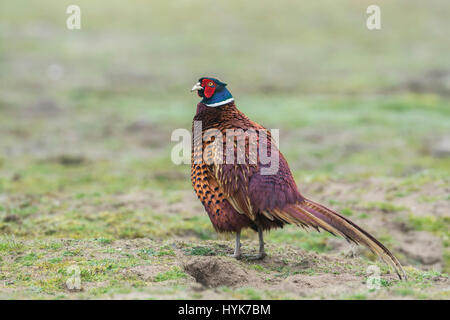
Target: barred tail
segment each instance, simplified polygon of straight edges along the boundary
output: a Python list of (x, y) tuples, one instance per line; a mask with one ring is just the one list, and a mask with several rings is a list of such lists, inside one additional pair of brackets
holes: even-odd
[(274, 210), (270, 213), (278, 218), (289, 223), (294, 223), (304, 226), (310, 226), (317, 229), (321, 228), (335, 235), (340, 235), (348, 240), (358, 244), (362, 244), (367, 247), (395, 270), (400, 279), (406, 279), (406, 275), (401, 265), (395, 256), (381, 243), (370, 234), (347, 218), (334, 211), (329, 209), (322, 205), (314, 202), (305, 198), (304, 200), (295, 204), (288, 205), (281, 210)]

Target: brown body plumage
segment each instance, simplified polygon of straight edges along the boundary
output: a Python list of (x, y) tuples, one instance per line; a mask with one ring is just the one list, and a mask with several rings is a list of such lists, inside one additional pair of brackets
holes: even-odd
[[(251, 151), (249, 139), (245, 139), (245, 164), (225, 163), (225, 150), (218, 149), (226, 146), (227, 129), (242, 129), (241, 134), (249, 129), (264, 130), (262, 126), (252, 121), (236, 108), (234, 101), (215, 107), (210, 107), (202, 102), (198, 104), (194, 121), (201, 123), (202, 136), (194, 136), (192, 148), (192, 156), (191, 179), (196, 194), (204, 206), (216, 231), (221, 232), (235, 232), (237, 236), (236, 241), (235, 258), (241, 257), (240, 245), (240, 231), (245, 228), (251, 228), (259, 232), (260, 250), (259, 258), (263, 258), (265, 254), (264, 250), (263, 231), (281, 227), (285, 224), (296, 224), (306, 229), (311, 227), (317, 230), (323, 229), (335, 235), (341, 235), (349, 241), (366, 246), (394, 268), (400, 278), (405, 278), (405, 274), (398, 260), (375, 238), (347, 218), (329, 209), (302, 196), (298, 190), (286, 160), (274, 145), (269, 132), (265, 141), (256, 140), (256, 144), (267, 143), (269, 154), (271, 147), (279, 154), (279, 170), (273, 175), (261, 175), (262, 164), (257, 154), (258, 163), (252, 165), (249, 160)], [(222, 134), (223, 144), (218, 147), (215, 143), (216, 136), (212, 130), (216, 130)], [(239, 145), (237, 137), (233, 146), (237, 149)]]

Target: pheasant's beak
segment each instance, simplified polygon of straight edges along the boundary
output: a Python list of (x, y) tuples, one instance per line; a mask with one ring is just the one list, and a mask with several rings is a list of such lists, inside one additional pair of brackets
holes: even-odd
[(201, 86), (200, 82), (198, 82), (192, 87), (191, 92), (201, 90), (205, 89)]

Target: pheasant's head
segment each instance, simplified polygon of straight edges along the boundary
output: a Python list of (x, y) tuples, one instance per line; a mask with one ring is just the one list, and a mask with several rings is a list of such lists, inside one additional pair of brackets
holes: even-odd
[(203, 98), (201, 102), (210, 107), (216, 107), (224, 105), (234, 101), (234, 99), (231, 94), (226, 87), (227, 84), (222, 82), (217, 79), (209, 77), (203, 77), (198, 80), (198, 82), (192, 87), (191, 92), (196, 90), (199, 97)]

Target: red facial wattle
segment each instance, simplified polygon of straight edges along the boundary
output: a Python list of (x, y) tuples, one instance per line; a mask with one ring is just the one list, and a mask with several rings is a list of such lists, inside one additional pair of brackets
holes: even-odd
[(212, 97), (215, 91), (216, 85), (213, 80), (208, 79), (204, 79), (201, 84), (204, 89), (204, 96), (209, 99), (210, 98)]

